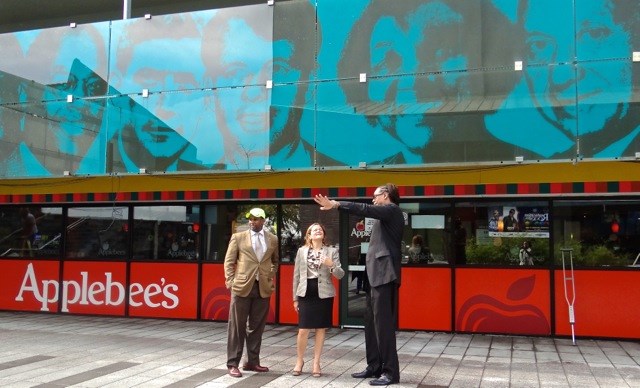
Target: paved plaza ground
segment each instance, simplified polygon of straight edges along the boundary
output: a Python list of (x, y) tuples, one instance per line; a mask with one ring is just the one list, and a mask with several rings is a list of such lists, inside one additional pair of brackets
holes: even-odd
[[(267, 326), (263, 341), (261, 364), (272, 369), (267, 373), (244, 372), (242, 379), (227, 376), (226, 361), (226, 322), (214, 322), (81, 316), (7, 312), (0, 312), (0, 387), (259, 387), (369, 387), (368, 380), (354, 379), (349, 375), (365, 368), (364, 334), (362, 330), (333, 328), (328, 331), (323, 360), (323, 376), (317, 379), (311, 376), (312, 349), (308, 349), (304, 373), (298, 377), (290, 375), (295, 359), (296, 326)], [(398, 333), (398, 346), (401, 369), (401, 382), (393, 387), (640, 387), (640, 342), (577, 339), (575, 346), (570, 339), (562, 339), (403, 331)]]

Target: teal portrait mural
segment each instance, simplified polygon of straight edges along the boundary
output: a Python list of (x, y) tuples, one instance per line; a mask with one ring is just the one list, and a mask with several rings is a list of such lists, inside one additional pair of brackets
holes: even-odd
[(352, 0), (282, 0), (271, 5), (260, 4), (4, 34), (0, 35), (0, 177), (61, 176), (65, 170), (77, 174), (137, 173), (142, 168), (156, 172), (262, 170), (267, 164), (277, 169), (352, 168), (365, 161), (368, 165), (402, 166), (513, 161), (517, 155), (529, 160), (603, 159), (634, 157), (639, 150), (638, 66), (631, 54), (640, 47), (640, 5), (626, 0), (472, 0)]

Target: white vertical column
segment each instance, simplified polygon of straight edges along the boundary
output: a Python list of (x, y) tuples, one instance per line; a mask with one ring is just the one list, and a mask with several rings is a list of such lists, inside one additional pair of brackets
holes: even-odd
[(131, 17), (131, 1), (133, 0), (123, 0), (123, 20), (130, 19)]

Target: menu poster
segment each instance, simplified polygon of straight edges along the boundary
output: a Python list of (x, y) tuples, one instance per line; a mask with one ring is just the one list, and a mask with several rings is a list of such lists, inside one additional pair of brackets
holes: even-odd
[(516, 237), (545, 238), (549, 238), (549, 212), (548, 208), (539, 207), (513, 206), (508, 205), (504, 206), (494, 206), (488, 208), (488, 228), (490, 237)]

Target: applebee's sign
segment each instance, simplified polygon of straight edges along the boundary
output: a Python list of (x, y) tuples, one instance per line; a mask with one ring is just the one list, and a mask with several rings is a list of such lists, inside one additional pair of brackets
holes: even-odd
[[(26, 296), (30, 295), (39, 302), (41, 311), (49, 311), (49, 304), (58, 302), (58, 296), (61, 286), (62, 290), (61, 312), (69, 312), (69, 306), (77, 305), (94, 306), (118, 306), (124, 302), (125, 292), (125, 286), (121, 283), (114, 280), (111, 272), (104, 272), (104, 278), (99, 281), (90, 281), (87, 271), (80, 271), (80, 280), (64, 280), (61, 285), (56, 279), (38, 279), (33, 268), (33, 264), (29, 263), (14, 301), (22, 302)], [(169, 283), (162, 276), (158, 282), (145, 285), (138, 283), (130, 283), (129, 288), (129, 304), (134, 307), (145, 306), (153, 308), (176, 309), (181, 302), (176, 294), (179, 288), (177, 284)]]

